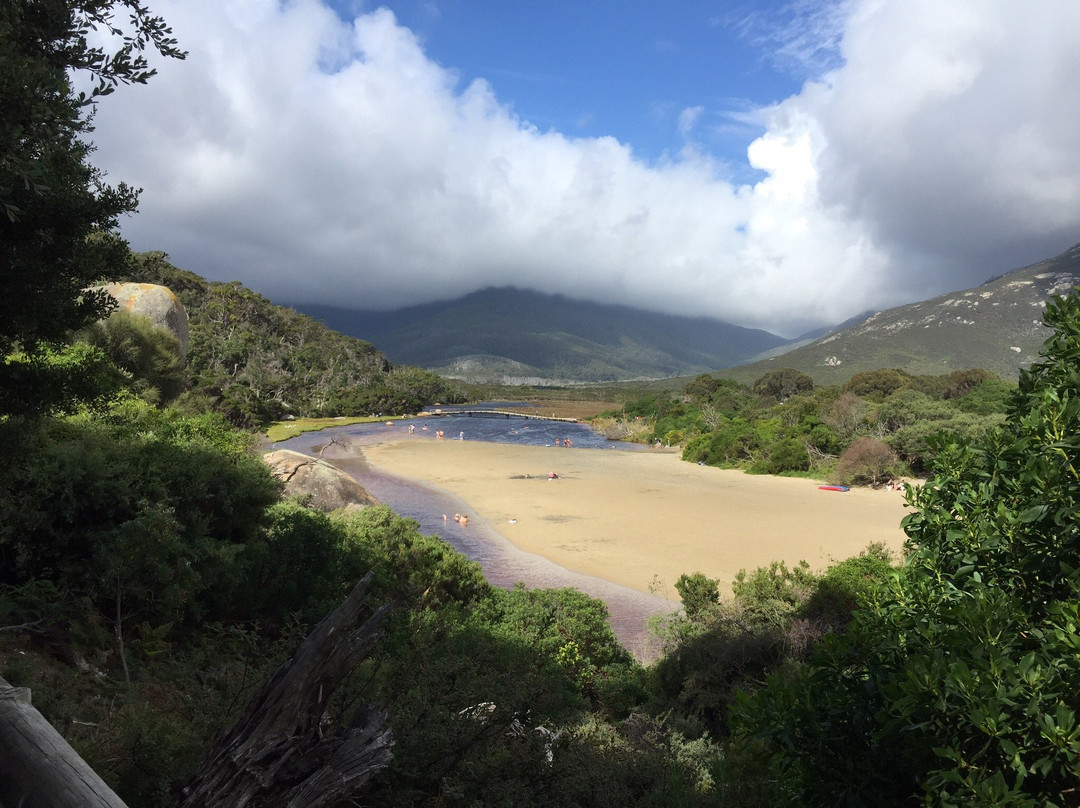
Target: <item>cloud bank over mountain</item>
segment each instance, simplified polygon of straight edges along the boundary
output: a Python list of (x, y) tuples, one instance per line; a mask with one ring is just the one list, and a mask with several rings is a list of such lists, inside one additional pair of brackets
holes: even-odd
[[(384, 8), (345, 19), (317, 0), (159, 0), (152, 9), (166, 18), (189, 55), (187, 61), (164, 64), (147, 87), (126, 88), (103, 100), (96, 118), (96, 161), (110, 176), (144, 189), (139, 214), (122, 225), (135, 249), (164, 249), (177, 264), (216, 280), (238, 280), (274, 299), (366, 308), (389, 308), (461, 295), (481, 287), (509, 285), (685, 315), (704, 315), (788, 335), (865, 310), (927, 297), (1057, 253), (1080, 236), (1080, 4), (1042, 0), (1021, 5), (1009, 0), (856, 0), (828, 8), (829, 30), (805, 26), (776, 49), (785, 56), (821, 45), (805, 36), (828, 37), (834, 58), (789, 98), (737, 114), (763, 127), (745, 157), (762, 179), (736, 184), (729, 162), (694, 141), (710, 117), (695, 105), (676, 116), (683, 147), (660, 160), (645, 160), (614, 137), (578, 138), (532, 126), (482, 78), (464, 85), (452, 68), (432, 61), (419, 38)], [(724, 96), (724, 76), (716, 76), (717, 96)]]

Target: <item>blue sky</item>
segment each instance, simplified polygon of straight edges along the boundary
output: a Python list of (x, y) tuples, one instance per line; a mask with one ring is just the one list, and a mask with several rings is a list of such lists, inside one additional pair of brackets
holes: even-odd
[[(554, 130), (573, 137), (613, 136), (632, 147), (636, 156), (653, 162), (671, 159), (691, 141), (723, 160), (734, 174), (747, 181), (759, 175), (746, 164), (746, 147), (764, 131), (761, 123), (753, 120), (754, 110), (797, 93), (806, 75), (806, 65), (776, 53), (777, 40), (796, 15), (787, 4), (775, 2), (584, 2), (510, 3), (457, 0), (448, 3), (414, 2), (386, 3), (400, 22), (418, 36), (428, 57), (457, 73), (463, 86), (483, 78), (514, 113), (541, 130)], [(701, 109), (687, 131), (680, 130), (680, 116), (693, 109)], [(347, 3), (337, 9), (346, 18), (353, 13)]]
[(857, 314), (972, 286), (1011, 269), (1058, 254), (1080, 239), (1080, 3), (1069, 0), (818, 0), (654, 3), (410, 0), (386, 4), (317, 0), (153, 0), (190, 56), (164, 64), (148, 86), (123, 88), (102, 101), (95, 120), (95, 160), (111, 178), (143, 188), (139, 214), (121, 225), (135, 250), (165, 250), (177, 265), (216, 280), (236, 280), (278, 301), (384, 309), (454, 297), (488, 286), (512, 285), (584, 299), (724, 320), (789, 336)]

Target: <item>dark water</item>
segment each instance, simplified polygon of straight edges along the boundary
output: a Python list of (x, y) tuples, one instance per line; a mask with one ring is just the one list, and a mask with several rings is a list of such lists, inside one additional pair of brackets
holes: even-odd
[(482, 567), (488, 580), (496, 586), (510, 587), (519, 581), (532, 588), (575, 588), (607, 603), (612, 628), (626, 648), (643, 660), (653, 657), (656, 648), (645, 627), (650, 615), (669, 613), (679, 607), (674, 602), (571, 571), (540, 557), (517, 549), (478, 516), (471, 518), (467, 529), (442, 515), (458, 512), (476, 513), (474, 508), (449, 493), (426, 484), (391, 475), (369, 465), (363, 455), (362, 446), (406, 436), (412, 424), (411, 440), (435, 440), (437, 431), (443, 431), (446, 440), (457, 439), (464, 432), (464, 439), (543, 446), (568, 439), (581, 451), (636, 451), (642, 447), (609, 441), (583, 424), (484, 416), (447, 416), (379, 424), (352, 425), (306, 433), (273, 446), (312, 455), (319, 455), (351, 475), (374, 496), (400, 515), (416, 520), (422, 533), (439, 536)]

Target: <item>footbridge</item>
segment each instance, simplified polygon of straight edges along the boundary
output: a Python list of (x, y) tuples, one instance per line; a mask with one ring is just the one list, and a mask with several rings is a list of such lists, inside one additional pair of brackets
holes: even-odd
[(432, 411), (424, 411), (412, 417), (417, 418), (445, 417), (454, 416), (501, 418), (516, 418), (571, 423), (581, 423), (578, 419), (569, 417), (545, 416), (545, 415), (504, 410), (483, 409), (467, 410), (456, 409), (451, 411), (436, 410)]

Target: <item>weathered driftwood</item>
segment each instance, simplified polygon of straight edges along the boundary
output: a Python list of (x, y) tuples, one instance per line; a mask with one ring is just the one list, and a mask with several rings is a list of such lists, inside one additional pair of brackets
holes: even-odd
[(25, 688), (13, 688), (0, 676), (0, 805), (11, 807), (22, 806), (40, 808), (126, 808), (124, 804), (55, 729), (30, 703), (30, 691)]
[(357, 628), (372, 576), (370, 572), (354, 589), (347, 599), (308, 636), (293, 658), (274, 673), (256, 693), (235, 725), (218, 743), (178, 803), (178, 808), (243, 808), (250, 805), (262, 808), (314, 808), (332, 803), (354, 793), (390, 762), (393, 742), (384, 711), (374, 707), (361, 710), (347, 730), (324, 737), (327, 703), (348, 673), (363, 659), (379, 636), (379, 625), (392, 606), (384, 606)]

